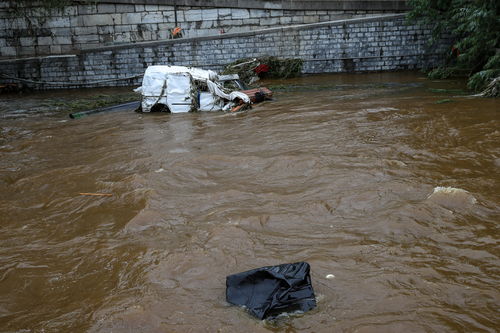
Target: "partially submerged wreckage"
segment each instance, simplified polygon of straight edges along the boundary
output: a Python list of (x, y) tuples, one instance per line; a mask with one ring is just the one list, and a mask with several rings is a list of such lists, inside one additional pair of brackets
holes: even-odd
[[(150, 66), (146, 69), (143, 79), (142, 86), (134, 90), (142, 95), (141, 105), (138, 111), (147, 112), (163, 112), (180, 113), (194, 111), (237, 111), (256, 103), (272, 98), (272, 92), (266, 88), (247, 89), (236, 74), (230, 75), (218, 75), (213, 71), (181, 66)], [(239, 90), (230, 90), (228, 86), (237, 87)]]

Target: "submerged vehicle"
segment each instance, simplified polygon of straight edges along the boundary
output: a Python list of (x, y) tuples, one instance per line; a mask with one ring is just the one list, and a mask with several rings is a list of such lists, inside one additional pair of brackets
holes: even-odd
[[(134, 90), (142, 95), (141, 104), (138, 111), (143, 112), (164, 112), (179, 113), (197, 111), (238, 111), (250, 105), (272, 97), (272, 92), (266, 88), (247, 89), (239, 79), (237, 75), (219, 75), (213, 71), (181, 66), (157, 65), (159, 66), (150, 66), (146, 69), (143, 79), (142, 86)], [(239, 90), (231, 90), (226, 86), (233, 86)]]

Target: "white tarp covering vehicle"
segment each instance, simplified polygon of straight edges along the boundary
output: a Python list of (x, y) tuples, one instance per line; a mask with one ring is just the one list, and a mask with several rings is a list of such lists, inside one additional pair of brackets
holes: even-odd
[(217, 74), (213, 71), (181, 66), (151, 66), (146, 69), (143, 79), (142, 86), (134, 90), (142, 95), (141, 108), (141, 112), (148, 112), (163, 111), (175, 113), (179, 113), (193, 111), (212, 111), (229, 110), (234, 107), (241, 104), (248, 104), (251, 102), (249, 96), (243, 92), (235, 91), (228, 91), (222, 85)]

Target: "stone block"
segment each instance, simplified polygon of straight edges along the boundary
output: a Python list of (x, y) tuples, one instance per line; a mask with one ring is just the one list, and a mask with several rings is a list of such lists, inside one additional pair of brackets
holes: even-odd
[(135, 12), (135, 5), (131, 4), (116, 4), (116, 13), (128, 13)]
[(110, 15), (112, 20), (112, 21), (114, 25), (118, 25), (122, 24), (121, 15), (122, 14), (112, 14)]
[(315, 15), (313, 16), (305, 16), (304, 19), (304, 23), (315, 23), (319, 22), (319, 16)]
[(55, 28), (50, 30), (53, 36), (71, 36), (72, 34), (72, 29), (70, 28)]
[(260, 25), (260, 20), (256, 18), (251, 18), (253, 19), (248, 19), (243, 22), (247, 25)]
[(71, 45), (72, 43), (72, 38), (69, 36), (57, 36), (52, 38), (53, 44), (60, 45)]
[(121, 15), (121, 23), (124, 24), (138, 24), (142, 23), (142, 14), (140, 13), (125, 13)]
[(70, 17), (70, 27), (82, 27), (83, 25), (83, 16), (74, 16)]
[(98, 34), (102, 35), (103, 34), (111, 34), (115, 33), (115, 31), (114, 26), (110, 25), (106, 25), (108, 26), (98, 26)]
[(253, 18), (262, 18), (269, 17), (270, 15), (270, 11), (268, 10), (254, 9), (250, 9), (249, 14), (250, 17)]
[[(11, 20), (7, 19), (4, 19), (0, 18), (0, 30), (9, 29), (11, 28)], [(3, 33), (2, 34), (3, 36)]]
[(273, 26), (279, 24), (280, 20), (279, 18), (263, 18), (260, 20), (260, 24), (264, 26)]
[(99, 44), (101, 43), (95, 42), (83, 42), (85, 43), (81, 43), (80, 46), (81, 49), (87, 49), (96, 48), (102, 45)]
[[(177, 18), (178, 22), (186, 22), (185, 16), (184, 12), (180, 11), (178, 11), (177, 14)], [(175, 17), (173, 16), (172, 15), (173, 19), (172, 17), (172, 22), (175, 22)]]
[[(168, 5), (158, 5), (158, 11), (172, 11), (174, 10), (174, 6)], [(183, 11), (178, 9), (179, 13), (180, 12)]]
[(141, 12), (145, 11), (145, 5), (135, 5), (135, 12)]
[(207, 20), (217, 20), (218, 18), (218, 10), (216, 9), (203, 9), (202, 12), (202, 18), (204, 21)]
[(89, 15), (83, 16), (82, 21), (83, 19), (83, 26), (93, 26), (106, 25), (110, 25), (114, 24), (113, 17), (112, 15), (108, 14), (97, 14), (95, 15)]
[(36, 48), (32, 46), (30, 47), (24, 47), (20, 49), (19, 55), (24, 56), (32, 56), (36, 55)]
[[(164, 18), (163, 19), (164, 22), (175, 22), (175, 15), (174, 11), (163, 11), (161, 12)], [(179, 21), (179, 16), (178, 14), (177, 20)]]
[(51, 54), (60, 54), (61, 52), (61, 46), (59, 45), (52, 45), (51, 44), (50, 49)]
[(130, 35), (130, 39), (132, 42), (141, 41), (142, 41), (142, 33), (140, 34), (137, 32), (124, 32), (123, 35), (127, 35), (128, 34)]
[(147, 12), (149, 13), (142, 14), (142, 19), (141, 23), (162, 23), (165, 21), (166, 21), (164, 17), (162, 12)]
[[(223, 20), (219, 21), (219, 26), (224, 27), (230, 27), (234, 24), (232, 24), (232, 20)], [(227, 30), (226, 32), (228, 32)]]
[(283, 10), (271, 10), (270, 12), (270, 16), (273, 17), (279, 17), (283, 16)]
[(166, 30), (160, 30), (156, 32), (157, 38), (155, 39), (160, 40), (164, 40), (169, 39), (170, 35), (170, 33), (168, 29)]
[(29, 47), (34, 45), (36, 41), (36, 38), (34, 37), (20, 37), (19, 40), (20, 45), (23, 47)]
[(56, 17), (47, 21), (44, 25), (44, 27), (51, 28), (55, 28), (68, 27), (72, 26), (70, 24), (70, 18), (68, 17)]
[(248, 9), (232, 9), (231, 16), (234, 19), (246, 19), (250, 18), (249, 11)]
[(60, 15), (62, 14), (62, 16), (74, 16), (78, 15), (78, 7), (76, 6), (66, 6), (62, 11), (62, 13)]
[(50, 46), (48, 45), (43, 45), (41, 46), (37, 46), (36, 49), (36, 53), (39, 55), (45, 55), (50, 54)]
[(203, 20), (201, 24), (200, 29), (207, 29), (212, 28), (214, 24), (213, 25), (214, 21), (208, 20)]
[(99, 39), (97, 35), (79, 35), (73, 37), (75, 43), (79, 44), (98, 43), (99, 41)]
[(229, 8), (222, 8), (218, 9), (218, 15), (219, 19), (225, 18), (231, 15), (231, 9)]
[(61, 45), (61, 53), (69, 53), (73, 51), (75, 50), (73, 49), (75, 49), (73, 45)]
[(78, 5), (78, 15), (84, 15), (97, 14), (97, 6), (95, 5)]
[(152, 39), (152, 32), (150, 31), (143, 31), (142, 34), (142, 38), (144, 41), (148, 41)]
[(185, 21), (189, 22), (196, 21), (201, 21), (202, 19), (202, 15), (201, 10), (188, 10), (184, 12), (185, 17)]
[(112, 28), (114, 28), (114, 32), (118, 34), (121, 33), (126, 32), (137, 31), (137, 25), (117, 25)]
[(285, 17), (280, 17), (279, 20), (280, 20), (280, 24), (285, 25), (291, 24), (292, 22), (292, 18), (290, 17), (283, 16)]
[(84, 35), (97, 34), (97, 26), (93, 26), (89, 27), (76, 27), (72, 29), (74, 34), (79, 35)]
[(173, 23), (160, 23), (162, 24), (158, 24), (158, 30), (161, 31), (171, 31), (169, 30), (173, 29), (174, 25)]
[(125, 33), (117, 34), (114, 37), (114, 42), (119, 43), (127, 43), (133, 41), (129, 32), (123, 32)]
[(37, 40), (37, 45), (42, 46), (47, 46), (52, 44), (52, 37), (38, 37)]
[(116, 8), (114, 4), (98, 4), (97, 7), (97, 12), (101, 14), (109, 14), (114, 13), (116, 12)]

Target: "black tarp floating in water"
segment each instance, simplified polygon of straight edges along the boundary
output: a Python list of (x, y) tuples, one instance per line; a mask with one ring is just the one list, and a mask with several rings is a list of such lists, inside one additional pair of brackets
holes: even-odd
[(226, 300), (230, 303), (236, 305), (245, 306), (251, 314), (260, 319), (271, 319), (284, 312), (291, 312), (300, 311), (305, 312), (316, 307), (315, 295), (311, 284), (310, 271), (310, 267), (308, 263), (304, 262), (285, 264), (274, 266), (269, 266), (227, 276), (226, 281)]

